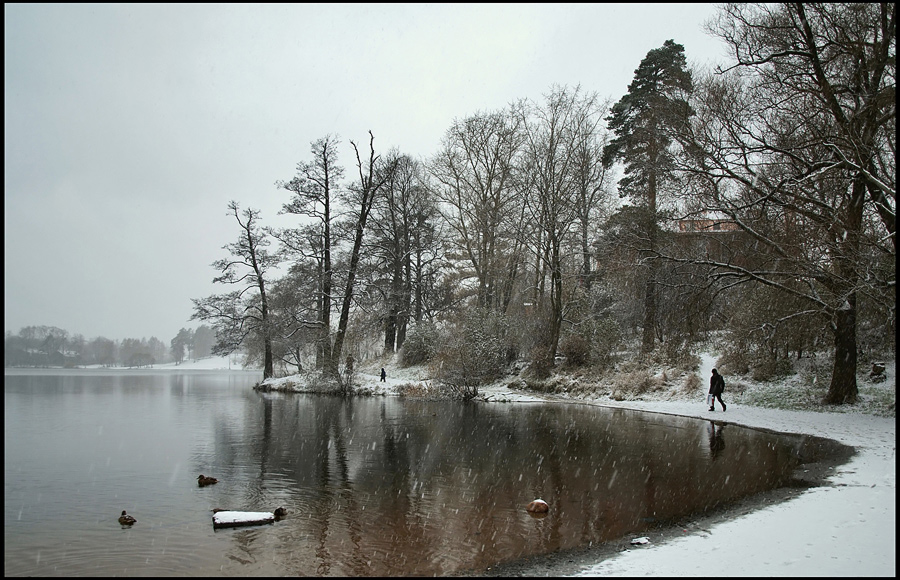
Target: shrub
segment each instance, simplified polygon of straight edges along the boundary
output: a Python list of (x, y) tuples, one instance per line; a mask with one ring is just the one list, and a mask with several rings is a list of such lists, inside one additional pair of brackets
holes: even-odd
[(696, 373), (688, 373), (682, 387), (683, 392), (687, 394), (693, 393), (703, 388), (704, 384)]
[(664, 356), (667, 363), (679, 368), (691, 368), (695, 366), (699, 363), (699, 357), (691, 353), (691, 344), (686, 336), (678, 335), (672, 335), (664, 344)]
[(661, 381), (655, 378), (645, 369), (641, 369), (630, 372), (621, 373), (613, 378), (612, 385), (611, 397), (615, 400), (619, 401), (637, 397), (649, 391), (658, 390), (661, 386)]
[(785, 377), (793, 374), (793, 366), (789, 359), (782, 357), (774, 358), (768, 357), (761, 360), (751, 367), (751, 378), (756, 381), (767, 381), (772, 379)]
[(490, 310), (477, 308), (465, 313), (454, 327), (450, 329), (442, 342), (440, 350), (436, 358), (438, 365), (438, 378), (452, 393), (466, 400), (477, 397), (477, 386), (502, 376), (512, 350), (508, 319), (504, 315)]
[(528, 368), (528, 376), (538, 379), (545, 379), (550, 376), (551, 371), (553, 364), (547, 347), (541, 346), (534, 346), (530, 352), (530, 357), (531, 362)]
[(591, 337), (591, 360), (595, 366), (605, 369), (611, 368), (616, 360), (614, 355), (622, 341), (622, 333), (617, 323), (610, 318), (599, 320), (593, 324), (593, 329)]
[(591, 347), (589, 343), (583, 336), (576, 334), (569, 334), (561, 341), (559, 349), (560, 354), (565, 357), (567, 366), (576, 367), (582, 366), (588, 363), (590, 356)]
[(721, 373), (726, 373), (732, 375), (747, 375), (750, 371), (750, 365), (752, 358), (746, 351), (735, 349), (729, 349), (724, 355), (720, 357), (716, 364)]
[(418, 323), (410, 329), (400, 351), (400, 361), (402, 366), (406, 367), (425, 363), (431, 361), (435, 357), (438, 343), (439, 343), (439, 332), (436, 326), (430, 322), (423, 321)]
[(437, 394), (437, 390), (432, 387), (427, 383), (423, 382), (417, 383), (406, 383), (397, 385), (396, 392), (399, 397), (420, 398), (436, 398)]

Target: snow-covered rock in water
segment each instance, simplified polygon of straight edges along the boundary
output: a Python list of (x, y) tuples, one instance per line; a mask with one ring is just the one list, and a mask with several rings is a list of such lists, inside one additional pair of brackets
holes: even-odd
[(547, 513), (549, 510), (549, 506), (544, 500), (540, 499), (536, 499), (527, 505), (526, 510), (530, 513)]

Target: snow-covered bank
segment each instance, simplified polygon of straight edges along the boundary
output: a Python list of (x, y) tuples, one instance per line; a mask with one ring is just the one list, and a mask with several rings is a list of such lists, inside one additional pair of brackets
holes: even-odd
[(213, 356), (195, 360), (189, 359), (179, 363), (166, 363), (135, 367), (123, 366), (109, 366), (96, 364), (90, 365), (82, 365), (74, 367), (51, 366), (31, 367), (6, 367), (4, 372), (28, 372), (35, 369), (42, 371), (69, 373), (80, 370), (106, 373), (139, 372), (174, 371), (178, 372), (189, 371), (231, 371), (258, 372), (262, 379), (262, 368), (257, 366), (247, 366), (243, 364), (244, 357), (240, 355), (232, 355), (231, 357), (221, 356)]
[(197, 360), (186, 360), (178, 364), (172, 363), (154, 365), (153, 369), (172, 370), (261, 370), (260, 368), (254, 367), (244, 367), (242, 363), (243, 356), (213, 356)]

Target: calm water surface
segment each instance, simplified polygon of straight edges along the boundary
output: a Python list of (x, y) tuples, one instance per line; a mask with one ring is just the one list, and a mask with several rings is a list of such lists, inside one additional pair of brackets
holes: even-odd
[[(484, 569), (501, 561), (611, 540), (730, 500), (784, 484), (792, 475), (803, 440), (700, 420), (583, 405), (427, 402), (384, 397), (348, 399), (253, 392), (259, 373), (199, 372), (6, 370), (5, 385), (5, 574), (62, 576), (429, 575)], [(270, 512), (281, 505), (289, 517), (271, 525), (213, 530), (211, 508)], [(537, 496), (551, 504), (550, 515), (535, 519), (523, 507)], [(120, 526), (116, 519), (124, 508), (139, 521), (132, 528)], [(219, 478), (217, 485), (199, 488), (195, 480), (200, 473)]]

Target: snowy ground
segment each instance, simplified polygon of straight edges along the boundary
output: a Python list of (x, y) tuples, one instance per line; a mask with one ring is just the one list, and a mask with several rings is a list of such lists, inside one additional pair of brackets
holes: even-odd
[[(895, 418), (869, 415), (854, 409), (847, 412), (794, 411), (741, 405), (741, 397), (726, 390), (727, 413), (707, 411), (704, 395), (673, 400), (670, 394), (653, 401), (652, 393), (638, 401), (615, 401), (605, 397), (568, 398), (564, 396), (537, 396), (498, 385), (481, 388), (481, 398), (490, 401), (571, 401), (719, 420), (744, 426), (827, 437), (856, 448), (854, 457), (828, 477), (826, 485), (796, 493), (791, 500), (760, 504), (721, 515), (688, 530), (663, 533), (648, 533), (650, 544), (630, 546), (616, 553), (583, 557), (557, 565), (546, 562), (525, 564), (514, 571), (524, 575), (654, 576), (896, 576), (896, 441)], [(385, 383), (379, 380), (380, 366), (361, 367), (357, 381), (378, 393), (392, 395), (401, 385), (429, 383), (423, 369), (400, 369), (390, 360)], [(891, 394), (896, 391), (895, 362), (887, 364), (887, 379), (881, 386)], [(714, 358), (704, 354), (699, 374), (707, 386)], [(283, 386), (296, 380), (296, 376), (272, 381)]]
[(230, 357), (222, 356), (216, 356), (195, 360), (188, 359), (178, 364), (174, 363), (158, 364), (146, 368), (150, 368), (153, 370), (175, 370), (179, 371), (190, 370), (251, 370), (260, 372), (260, 378), (262, 378), (262, 370), (254, 367), (245, 368), (242, 363), (244, 357), (240, 355), (234, 355)]

